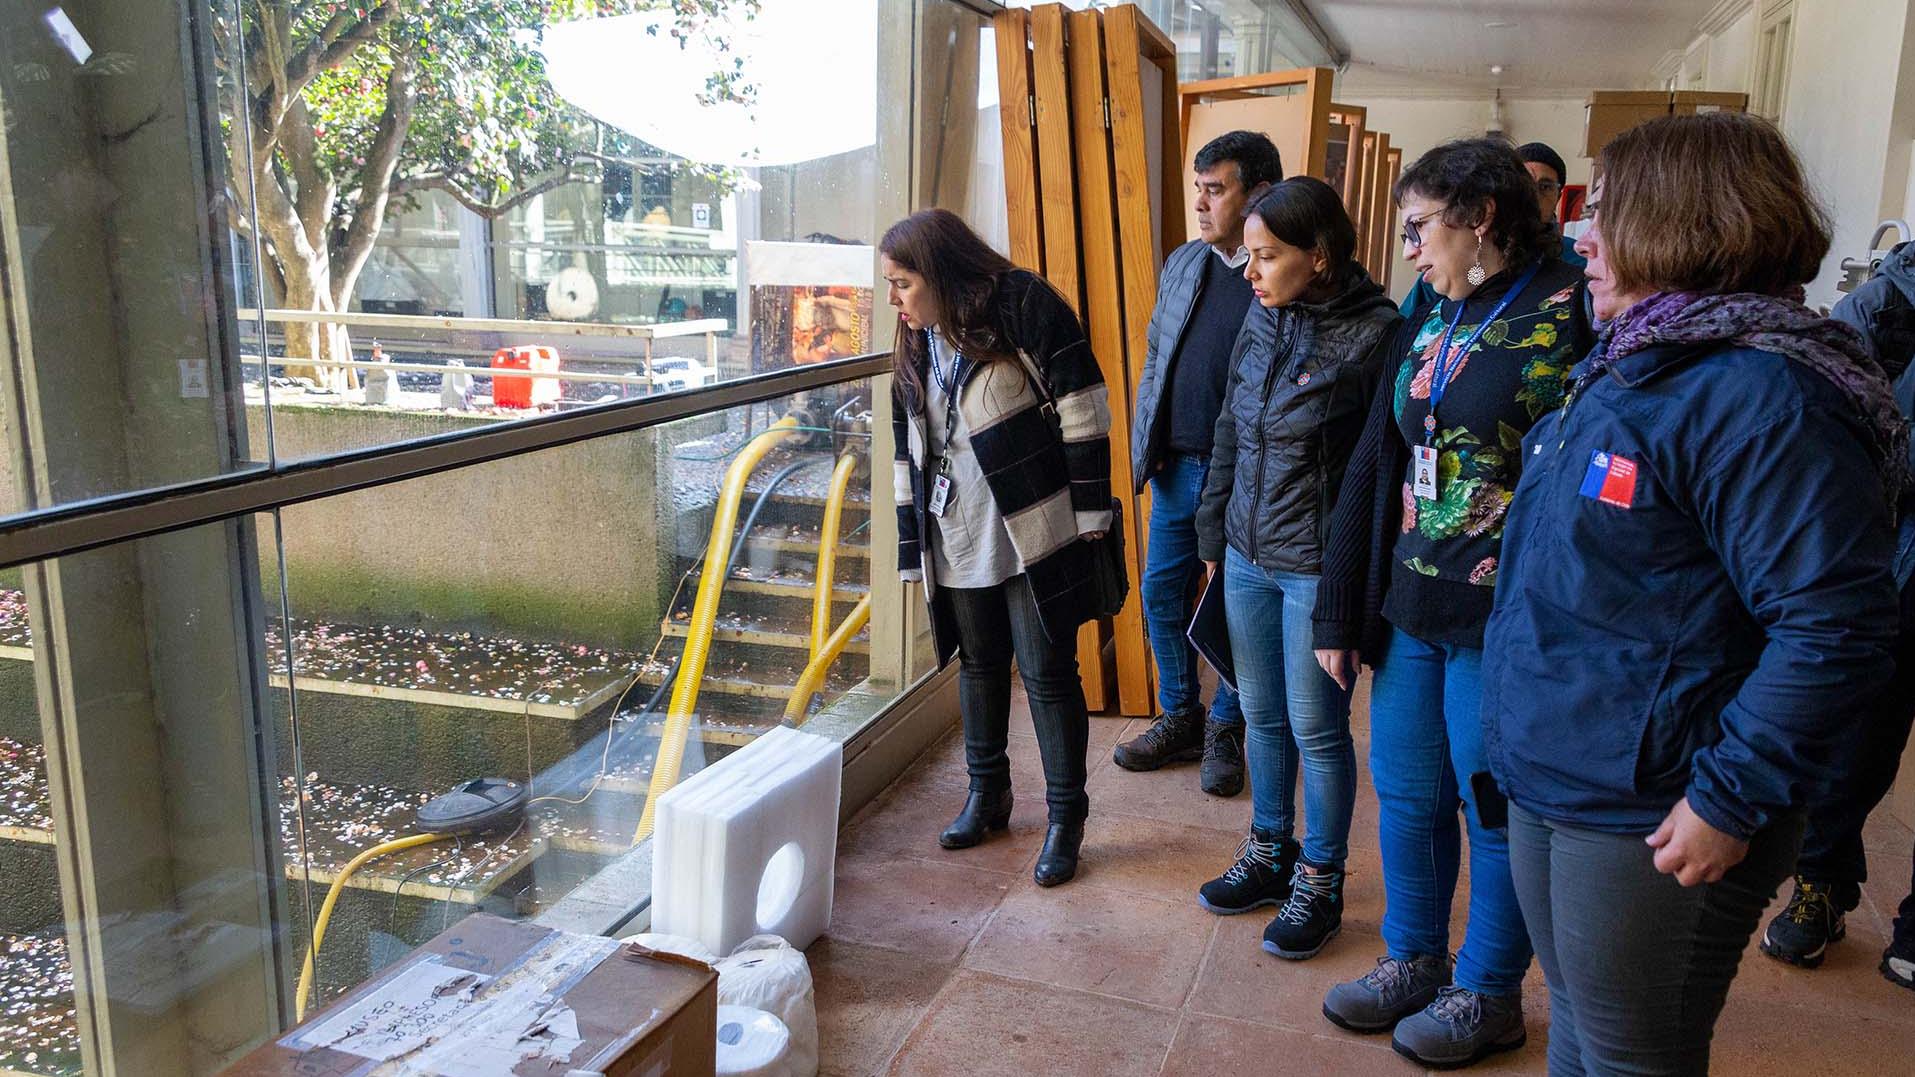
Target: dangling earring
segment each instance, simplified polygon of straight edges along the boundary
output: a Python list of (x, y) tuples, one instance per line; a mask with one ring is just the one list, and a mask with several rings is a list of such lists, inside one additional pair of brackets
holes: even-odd
[(1482, 285), (1487, 280), (1488, 274), (1481, 262), (1481, 254), (1483, 242), (1483, 238), (1479, 233), (1474, 263), (1467, 271), (1466, 278), (1473, 287)]

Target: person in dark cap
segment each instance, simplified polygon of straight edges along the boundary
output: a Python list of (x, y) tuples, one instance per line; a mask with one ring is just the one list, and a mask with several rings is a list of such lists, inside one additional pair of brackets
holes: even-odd
[(1538, 205), (1543, 219), (1560, 238), (1563, 260), (1578, 267), (1586, 265), (1586, 260), (1575, 251), (1575, 240), (1561, 236), (1561, 223), (1557, 218), (1557, 211), (1567, 172), (1564, 160), (1553, 148), (1542, 142), (1531, 142), (1518, 147), (1518, 154), (1536, 184)]

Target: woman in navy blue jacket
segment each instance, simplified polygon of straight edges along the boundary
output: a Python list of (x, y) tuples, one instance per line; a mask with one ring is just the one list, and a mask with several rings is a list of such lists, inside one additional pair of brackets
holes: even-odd
[(1603, 152), (1593, 226), (1580, 242), (1597, 315), (1609, 323), (1596, 350), (1573, 371), (1568, 402), (1523, 439), (1526, 464), (1506, 526), (1502, 571), (1485, 645), (1483, 713), (1493, 775), (1510, 800), (1509, 856), (1519, 901), (1551, 992), (1551, 1073), (1706, 1073), (1712, 1029), (1756, 921), (1795, 862), (1807, 800), (1833, 781), (1871, 695), (1888, 678), (1898, 602), (1890, 573), (1892, 506), (1906, 476), (1906, 428), (1858, 333), (1812, 313), (1796, 299), (1829, 248), (1829, 232), (1788, 146), (1771, 125), (1739, 114), (1666, 117), (1621, 135)]

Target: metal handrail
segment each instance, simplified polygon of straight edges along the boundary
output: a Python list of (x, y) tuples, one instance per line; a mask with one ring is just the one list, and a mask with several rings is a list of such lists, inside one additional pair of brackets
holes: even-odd
[(366, 328), (401, 329), (452, 329), (465, 331), (570, 336), (597, 336), (659, 339), (726, 332), (732, 328), (727, 320), (710, 318), (647, 325), (547, 320), (478, 318), (394, 314), (357, 311), (321, 311), (286, 309), (269, 309), (263, 312), (268, 323), (336, 324)]
[(118, 494), (17, 514), (0, 522), (0, 569), (182, 530), (291, 505), (450, 471), (605, 436), (635, 431), (681, 419), (887, 373), (892, 368), (888, 353), (843, 359), (754, 375), (748, 378), (446, 433), (389, 446), (354, 450), (134, 492)]

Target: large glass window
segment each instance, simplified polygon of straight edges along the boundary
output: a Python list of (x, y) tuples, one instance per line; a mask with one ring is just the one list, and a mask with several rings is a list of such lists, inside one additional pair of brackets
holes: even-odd
[[(680, 24), (685, 5), (456, 0), (357, 7), (226, 0), (79, 0), (0, 12), (0, 427), (6, 438), (0, 533), (28, 546), (0, 576), (0, 1073), (209, 1074), (476, 908), (518, 918), (544, 915), (610, 867), (640, 863), (646, 805), (666, 788), (782, 723), (850, 740), (932, 671), (921, 596), (896, 576), (888, 383), (881, 361), (844, 361), (889, 349), (894, 318), (875, 293), (875, 241), (886, 224), (921, 204), (960, 208), (1003, 243), (985, 18), (948, 0), (727, 0)], [(510, 783), (528, 803), (473, 831), (433, 822), (435, 798), (478, 779)], [(660, 748), (685, 746), (675, 776)]]

